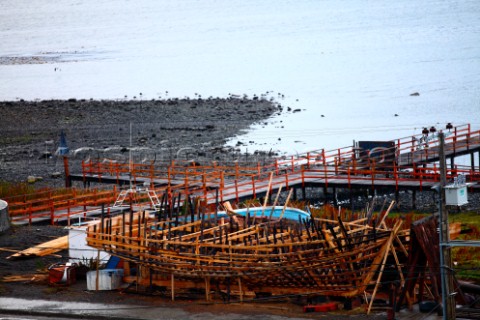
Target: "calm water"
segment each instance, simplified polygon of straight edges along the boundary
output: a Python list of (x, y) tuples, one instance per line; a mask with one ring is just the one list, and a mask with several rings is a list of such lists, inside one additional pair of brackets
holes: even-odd
[[(238, 139), (247, 143), (249, 152), (258, 149), (277, 149), (289, 154), (323, 148), (330, 149), (351, 145), (352, 140), (384, 140), (418, 134), (423, 126), (471, 123), (477, 130), (480, 126), (480, 0), (375, 1), (361, 0), (290, 1), (286, 0), (243, 1), (189, 0), (182, 1), (74, 0), (55, 1), (49, 0), (0, 0), (0, 100), (67, 98), (153, 98), (244, 95), (262, 95), (298, 112), (287, 112), (273, 118), (266, 124), (257, 125), (251, 133)], [(410, 96), (417, 91), (420, 96)]]

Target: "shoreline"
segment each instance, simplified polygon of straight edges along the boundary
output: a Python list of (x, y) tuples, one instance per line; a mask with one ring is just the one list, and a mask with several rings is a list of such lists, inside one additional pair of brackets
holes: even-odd
[(186, 158), (194, 153), (214, 157), (222, 157), (227, 153), (240, 154), (240, 149), (232, 147), (225, 147), (226, 140), (245, 132), (254, 124), (262, 121), (267, 123), (273, 115), (282, 113), (283, 107), (274, 102), (262, 99), (231, 98), (140, 100), (88, 100), (82, 99), (27, 101), (0, 101), (0, 111), (3, 119), (0, 129), (0, 181), (17, 182), (25, 182), (29, 176), (42, 177), (40, 185), (64, 185), (59, 176), (63, 176), (63, 161), (54, 155), (59, 146), (61, 132), (65, 133), (66, 140), (70, 153), (71, 170), (78, 170), (82, 160), (92, 158), (106, 158), (118, 161), (128, 161), (128, 149), (133, 149), (134, 161), (163, 160), (170, 160), (176, 157)]

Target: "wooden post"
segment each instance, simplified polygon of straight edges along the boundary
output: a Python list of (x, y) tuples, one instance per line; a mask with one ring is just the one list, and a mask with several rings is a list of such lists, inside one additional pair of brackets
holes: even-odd
[(269, 217), (269, 219), (271, 219), (274, 212), (275, 207), (277, 204), (282, 188), (281, 184), (278, 189), (277, 194), (274, 201), (272, 205), (272, 207)]
[(237, 203), (239, 202), (239, 198), (238, 187), (238, 181), (236, 178), (234, 182), (235, 184), (235, 194)]
[[(252, 185), (252, 195), (253, 199), (256, 199), (256, 192), (255, 183), (254, 176), (251, 177)], [(223, 202), (223, 199), (222, 200)]]
[[(97, 250), (97, 254), (96, 267), (96, 279), (95, 286), (97, 292), (99, 289), (99, 273), (100, 257), (100, 250)], [(103, 230), (102, 231), (103, 233)]]
[(210, 302), (210, 279), (207, 277), (205, 277), (205, 295), (207, 303), (209, 300)]
[(71, 186), (71, 182), (69, 170), (69, 165), (68, 158), (67, 156), (63, 156), (64, 167), (65, 179), (65, 186), (66, 188), (70, 188)]
[(171, 300), (174, 301), (175, 301), (175, 288), (174, 279), (174, 275), (172, 272), (171, 277)]
[(271, 187), (272, 183), (273, 176), (273, 172), (271, 172), (270, 175), (269, 182), (267, 188), (266, 194), (264, 199), (264, 203), (262, 207), (262, 211), (261, 215), (262, 217), (264, 216), (264, 212), (267, 205), (267, 200), (268, 202)]
[(402, 222), (397, 222), (395, 226), (394, 226), (392, 230), (389, 238), (386, 245), (383, 250), (381, 255), (383, 256), (382, 260), (375, 285), (374, 290), (371, 297), (371, 301), (369, 303), (367, 310), (367, 315), (370, 314), (371, 309), (382, 277), (383, 273), (387, 260), (391, 248), (392, 242), (393, 240), (401, 226)]
[(477, 153), (477, 154), (479, 166), (480, 168), (480, 151), (478, 152)]
[(279, 218), (280, 220), (282, 219), (287, 207), (291, 196), (293, 191), (293, 189), (290, 189), (290, 191), (288, 195), (285, 203)]
[(70, 200), (68, 200), (67, 203), (67, 225), (69, 226), (71, 225), (70, 220)]
[(206, 174), (204, 173), (202, 176), (202, 183), (203, 195), (206, 200), (207, 200), (207, 196), (208, 192), (207, 194), (206, 178)]
[(471, 171), (474, 172), (475, 172), (475, 164), (474, 157), (474, 153), (471, 153), (470, 156), (471, 160), (470, 158), (471, 162)]
[(240, 302), (244, 303), (243, 302), (243, 292), (242, 287), (241, 278), (238, 278), (239, 294), (240, 298)]
[(50, 202), (50, 211), (51, 225), (54, 225), (55, 224), (54, 217), (54, 204), (52, 200)]

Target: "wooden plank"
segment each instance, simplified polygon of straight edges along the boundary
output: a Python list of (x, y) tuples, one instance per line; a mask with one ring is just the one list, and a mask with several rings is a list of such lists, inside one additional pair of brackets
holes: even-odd
[(21, 250), (17, 250), (6, 248), (0, 248), (0, 251), (11, 252), (16, 253), (20, 251)]
[(11, 275), (5, 276), (2, 279), (3, 282), (42, 282), (48, 280), (48, 274), (41, 274), (37, 273), (35, 274)]
[(6, 258), (9, 259), (19, 259), (24, 258), (44, 256), (49, 255), (68, 248), (68, 235), (67, 235), (35, 246), (18, 252)]

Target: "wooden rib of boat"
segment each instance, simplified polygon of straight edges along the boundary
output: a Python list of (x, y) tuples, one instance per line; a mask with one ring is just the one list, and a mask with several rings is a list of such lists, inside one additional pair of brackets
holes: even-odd
[[(90, 225), (87, 234), (87, 244), (164, 275), (195, 282), (230, 283), (239, 282), (245, 291), (270, 292), (275, 294), (298, 293), (351, 297), (363, 293), (368, 285), (374, 283), (381, 274), (388, 255), (400, 231), (400, 222), (390, 229), (383, 221), (376, 221), (367, 217), (353, 221), (332, 220), (312, 218), (306, 211), (281, 207), (261, 207), (261, 211), (252, 208), (241, 211), (228, 208), (225, 213), (199, 215), (195, 218), (178, 217), (168, 220), (160, 220), (157, 215), (141, 212), (103, 219)], [(290, 217), (284, 216), (286, 210)]]

